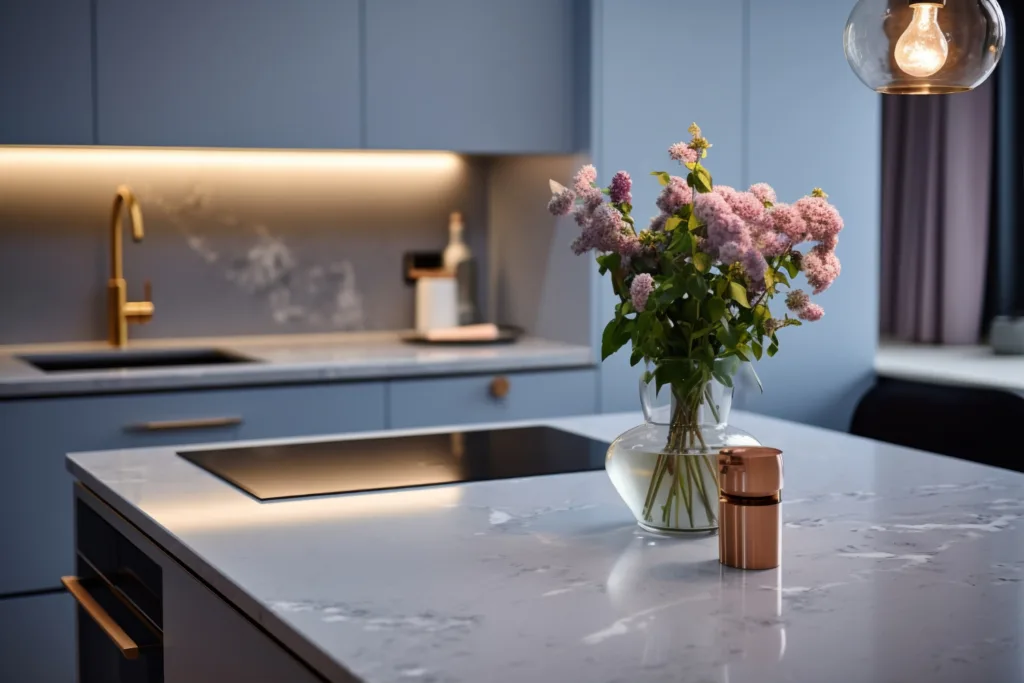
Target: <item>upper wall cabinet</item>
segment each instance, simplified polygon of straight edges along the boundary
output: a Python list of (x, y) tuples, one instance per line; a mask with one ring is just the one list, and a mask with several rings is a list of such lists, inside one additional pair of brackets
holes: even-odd
[(0, 89), (3, 105), (0, 109), (0, 144), (35, 144), (85, 145), (93, 143), (93, 115), (91, 53), (90, 0), (6, 0), (0, 3)]
[(572, 152), (580, 138), (576, 125), (581, 89), (576, 75), (578, 30), (584, 21), (573, 0), (516, 0), (512, 1), (448, 0), (371, 0), (366, 3), (366, 121), (368, 148), (443, 149), (474, 153)]
[(96, 22), (98, 143), (108, 145), (200, 146), (303, 148), (347, 148), (360, 146), (360, 107), (359, 0), (248, 0), (237, 2), (206, 0), (96, 0)]

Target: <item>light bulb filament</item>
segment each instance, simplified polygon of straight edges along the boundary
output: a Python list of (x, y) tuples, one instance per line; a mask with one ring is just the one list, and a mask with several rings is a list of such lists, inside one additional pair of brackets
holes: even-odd
[(948, 55), (948, 44), (938, 23), (938, 15), (941, 5), (936, 3), (923, 2), (912, 4), (913, 16), (909, 26), (897, 41), (894, 57), (899, 68), (910, 76), (922, 78), (935, 74), (945, 65)]

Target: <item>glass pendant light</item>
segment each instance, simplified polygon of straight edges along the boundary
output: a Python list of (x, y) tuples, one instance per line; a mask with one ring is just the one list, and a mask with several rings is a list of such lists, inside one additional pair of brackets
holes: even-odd
[(850, 15), (844, 32), (844, 48), (848, 62), (863, 83), (877, 92), (892, 94), (943, 94), (969, 91), (983, 82), (993, 71), (1002, 53), (1006, 35), (1005, 20), (997, 0), (859, 0)]

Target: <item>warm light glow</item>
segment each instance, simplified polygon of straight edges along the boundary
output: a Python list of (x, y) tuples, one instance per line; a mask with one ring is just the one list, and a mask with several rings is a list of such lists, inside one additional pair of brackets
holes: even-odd
[(200, 167), (236, 167), (241, 166), (274, 169), (321, 169), (380, 171), (401, 170), (424, 171), (450, 171), (458, 169), (462, 162), (460, 156), (451, 152), (410, 152), (370, 151), (228, 149), (116, 147), (54, 147), (0, 146), (0, 167), (14, 164), (76, 166), (119, 166), (127, 163), (165, 167), (178, 166), (193, 169)]
[(455, 485), (421, 488), (373, 493), (340, 495), (262, 502), (240, 495), (225, 496), (222, 489), (204, 501), (200, 496), (192, 496), (180, 504), (170, 504), (135, 502), (144, 512), (174, 533), (201, 530), (259, 528), (271, 526), (292, 526), (398, 515), (422, 515), (434, 510), (456, 507), (461, 502), (463, 487)]
[(931, 76), (941, 70), (945, 64), (948, 56), (948, 44), (938, 24), (938, 12), (942, 6), (931, 3), (918, 3), (913, 5), (913, 15), (910, 25), (897, 41), (894, 57), (899, 68), (910, 76), (922, 78)]

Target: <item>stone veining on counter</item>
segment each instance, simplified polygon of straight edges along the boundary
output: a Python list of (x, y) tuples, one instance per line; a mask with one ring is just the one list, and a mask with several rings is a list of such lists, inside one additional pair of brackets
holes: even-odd
[(90, 393), (202, 388), (294, 382), (320, 382), (586, 367), (595, 363), (590, 347), (527, 337), (512, 344), (447, 346), (427, 346), (404, 343), (398, 333), (368, 332), (314, 335), (289, 335), (243, 338), (132, 341), (132, 349), (218, 348), (253, 359), (258, 362), (220, 365), (47, 374), (20, 360), (17, 356), (46, 353), (78, 353), (110, 350), (103, 342), (0, 347), (0, 398)]
[[(673, 540), (640, 531), (602, 472), (259, 504), (164, 449), (72, 455), (69, 467), (85, 483), (327, 676), (340, 678), (347, 672), (374, 683), (416, 680), (440, 682), (548, 680), (644, 683), (648, 681), (807, 682), (1021, 680), (1024, 664), (1015, 653), (1024, 643), (1018, 605), (1024, 597), (1024, 476), (763, 417), (739, 413), (737, 424), (787, 453), (782, 567), (764, 572), (744, 572), (719, 566), (714, 534)], [(551, 420), (552, 424), (608, 441), (640, 418), (634, 414)]]

